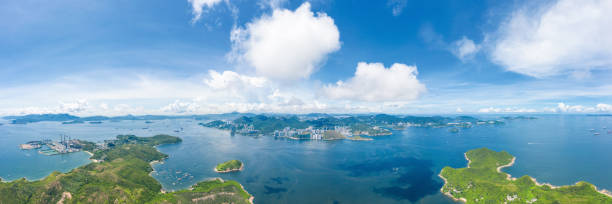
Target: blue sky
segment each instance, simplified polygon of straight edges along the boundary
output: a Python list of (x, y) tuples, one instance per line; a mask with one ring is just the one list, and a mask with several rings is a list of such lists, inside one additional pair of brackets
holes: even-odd
[(273, 0), (96, 1), (82, 0), (61, 0), (43, 3), (27, 0), (7, 0), (0, 7), (0, 115), (65, 112), (80, 115), (167, 114), (199, 114), (237, 111), (248, 112), (304, 113), (315, 112), (342, 113), (362, 113), (377, 112), (411, 114), (499, 113), (612, 113), (612, 17), (606, 14), (612, 11), (612, 2), (603, 0), (511, 1), (412, 1), (405, 0), (365, 1), (315, 0), (311, 1)]

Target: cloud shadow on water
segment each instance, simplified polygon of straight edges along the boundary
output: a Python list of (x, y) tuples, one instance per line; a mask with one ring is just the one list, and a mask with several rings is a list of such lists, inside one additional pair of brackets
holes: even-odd
[(271, 181), (279, 185), (283, 184), (284, 182), (289, 181), (289, 178), (287, 177), (272, 177), (274, 178), (270, 178), (270, 182)]
[(265, 190), (265, 194), (271, 194), (282, 193), (287, 192), (288, 189), (287, 188), (277, 187), (279, 188), (268, 186), (269, 185), (264, 185)]
[(351, 165), (344, 165), (343, 168), (349, 171), (349, 174), (356, 177), (370, 175), (399, 175), (388, 184), (391, 186), (373, 187), (374, 192), (383, 196), (398, 200), (407, 200), (411, 202), (415, 202), (428, 195), (436, 194), (443, 184), (440, 181), (435, 179), (434, 172), (432, 169), (433, 165), (430, 160), (424, 160), (408, 157), (403, 157), (399, 158), (384, 158), (375, 160), (371, 160)]

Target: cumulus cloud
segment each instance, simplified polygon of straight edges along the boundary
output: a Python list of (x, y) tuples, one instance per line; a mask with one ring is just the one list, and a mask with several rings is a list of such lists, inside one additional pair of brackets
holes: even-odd
[(179, 100), (174, 101), (176, 102), (167, 105), (161, 108), (162, 112), (181, 113), (197, 113), (200, 108), (200, 107), (197, 103), (193, 102), (182, 102)]
[(458, 58), (463, 61), (472, 57), (480, 50), (480, 45), (475, 44), (474, 41), (473, 41), (465, 36), (462, 37), (462, 38), (456, 41), (452, 44), (451, 50), (454, 55)]
[(89, 103), (86, 99), (80, 99), (75, 101), (69, 102), (59, 102), (58, 106), (45, 107), (31, 106), (22, 108), (18, 108), (11, 112), (20, 115), (31, 114), (47, 114), (64, 113), (68, 113), (75, 114), (82, 113), (87, 111), (92, 108)]
[(612, 105), (608, 104), (600, 103), (594, 106), (572, 105), (567, 104), (563, 103), (558, 103), (556, 108), (548, 108), (546, 109), (552, 112), (565, 113), (588, 113), (607, 112), (612, 112)]
[(389, 0), (387, 4), (392, 8), (392, 14), (395, 16), (399, 16), (407, 5), (407, 0)]
[(192, 22), (196, 22), (200, 19), (203, 12), (205, 8), (212, 8), (214, 5), (219, 3), (223, 1), (221, 0), (188, 0), (192, 7), (192, 12), (194, 16), (192, 20)]
[(597, 110), (601, 112), (612, 112), (612, 105), (608, 104), (597, 104), (596, 107)]
[(59, 112), (72, 113), (76, 113), (84, 111), (89, 107), (89, 103), (85, 99), (81, 99), (74, 102), (70, 102), (64, 103), (66, 102), (61, 102), (59, 108)]
[(524, 9), (514, 12), (507, 22), (503, 23), (500, 27), (493, 46), (492, 57), (493, 61), (505, 67), (507, 70), (535, 77), (544, 77), (561, 74), (571, 74), (575, 72), (587, 72), (592, 69), (603, 68), (609, 69), (612, 65), (612, 15), (609, 15), (612, 10), (612, 1), (606, 0), (559, 0), (553, 4), (544, 6), (538, 10)]
[(232, 98), (234, 100), (243, 100), (256, 101), (261, 98), (265, 98), (265, 95), (273, 90), (272, 88), (273, 84), (263, 77), (256, 77), (244, 75), (231, 71), (225, 71), (221, 73), (211, 70), (209, 72), (209, 77), (204, 79), (204, 82), (210, 89), (216, 97), (222, 97), (228, 99)]
[(241, 89), (245, 87), (263, 87), (267, 83), (267, 79), (260, 77), (254, 77), (242, 75), (232, 71), (225, 71), (222, 73), (213, 70), (209, 70), (209, 74), (210, 78), (204, 79), (204, 83), (211, 87), (215, 89), (229, 89), (227, 88), (236, 89)]
[(231, 40), (233, 44), (232, 51), (229, 55), (230, 59), (246, 62), (253, 67), (258, 75), (272, 79), (291, 80), (307, 78), (315, 71), (330, 53), (337, 51), (340, 47), (339, 32), (332, 18), (323, 13), (313, 13), (307, 1), (294, 11), (283, 9), (275, 9), (272, 15), (265, 15), (248, 24), (243, 28), (232, 29)]
[(480, 51), (482, 46), (476, 43), (471, 39), (465, 36), (453, 42), (447, 42), (442, 35), (436, 32), (431, 25), (427, 24), (422, 26), (419, 34), (423, 41), (433, 48), (448, 51), (450, 52), (459, 59), (463, 62), (471, 58)]
[(323, 88), (324, 95), (333, 99), (345, 99), (361, 101), (372, 101), (376, 102), (387, 101), (410, 101), (417, 98), (426, 91), (425, 85), (419, 82), (417, 78), (418, 72), (416, 66), (410, 66), (403, 64), (395, 63), (389, 68), (385, 68), (382, 63), (371, 63), (359, 62), (354, 76), (346, 82), (342, 81), (338, 81), (335, 85), (328, 85)]
[(532, 113), (539, 112), (535, 109), (523, 108), (511, 108), (509, 107), (505, 108), (501, 108), (490, 107), (486, 108), (482, 108), (477, 111), (480, 113)]

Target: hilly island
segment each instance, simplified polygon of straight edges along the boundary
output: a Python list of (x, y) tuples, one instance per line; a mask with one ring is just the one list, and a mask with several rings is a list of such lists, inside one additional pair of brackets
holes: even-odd
[(0, 182), (0, 203), (136, 203), (253, 203), (253, 197), (236, 181), (225, 181), (219, 178), (200, 182), (188, 189), (172, 192), (163, 192), (161, 184), (149, 174), (153, 171), (151, 163), (165, 159), (167, 155), (160, 152), (154, 147), (158, 145), (180, 143), (181, 139), (177, 137), (166, 135), (158, 135), (151, 137), (139, 137), (132, 135), (118, 135), (112, 146), (100, 147), (91, 142), (81, 141), (84, 150), (92, 153), (91, 158), (94, 162), (65, 173), (55, 172), (43, 179), (36, 181), (29, 181), (22, 179), (9, 182)]
[(555, 186), (548, 184), (540, 184), (533, 178), (526, 175), (519, 178), (513, 178), (508, 174), (501, 172), (502, 168), (510, 166), (514, 164), (515, 158), (506, 151), (497, 152), (486, 148), (482, 148), (466, 151), (465, 156), (468, 161), (468, 167), (456, 169), (449, 167), (443, 168), (439, 176), (446, 182), (440, 191), (454, 199), (468, 203), (612, 203), (612, 197), (608, 191), (598, 191), (596, 187), (589, 183), (581, 181), (574, 185), (562, 186)]

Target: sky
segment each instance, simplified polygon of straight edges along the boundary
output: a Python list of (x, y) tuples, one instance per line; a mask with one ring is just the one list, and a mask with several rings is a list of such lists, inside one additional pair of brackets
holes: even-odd
[(41, 113), (67, 113), (84, 116), (91, 115), (161, 114), (166, 115), (203, 114), (234, 112), (271, 113), (380, 113), (405, 114), (548, 113), (567, 114), (576, 113), (612, 113), (612, 14), (612, 0), (552, 0), (530, 1), (518, 0), (430, 1), (392, 0), (369, 1), (339, 0), (133, 0), (129, 1), (59, 0), (42, 2), (31, 0), (4, 0), (0, 8), (0, 115), (17, 115)]

